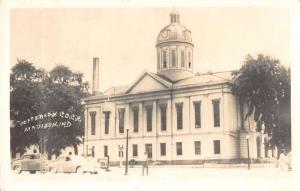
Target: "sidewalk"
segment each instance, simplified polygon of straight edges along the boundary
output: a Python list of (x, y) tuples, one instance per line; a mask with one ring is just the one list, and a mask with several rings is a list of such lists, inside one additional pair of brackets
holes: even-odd
[(65, 190), (80, 191), (89, 188), (92, 190), (103, 190), (108, 191), (112, 190), (133, 191), (161, 191), (171, 190), (190, 191), (207, 190), (212, 191), (216, 190), (245, 191), (261, 190), (280, 191), (287, 191), (292, 190), (293, 186), (292, 179), (292, 172), (270, 167), (271, 168), (254, 168), (249, 170), (246, 168), (199, 168), (196, 166), (184, 166), (150, 166), (149, 171), (149, 176), (142, 176), (142, 169), (140, 165), (133, 168), (128, 168), (128, 175), (124, 176), (125, 168), (111, 167), (109, 172), (102, 170), (98, 175), (84, 174), (36, 174), (32, 175), (28, 174), (12, 174), (13, 181), (12, 190), (28, 190), (24, 188), (32, 188), (31, 191), (49, 190)]
[[(203, 163), (205, 164), (191, 165), (150, 165), (150, 168), (243, 168), (247, 169), (248, 168), (248, 164), (247, 163), (229, 164), (208, 163)], [(276, 164), (277, 163), (250, 163), (250, 168), (275, 168)], [(137, 168), (141, 167), (141, 165), (136, 165), (132, 168)], [(131, 168), (130, 165), (129, 168)]]

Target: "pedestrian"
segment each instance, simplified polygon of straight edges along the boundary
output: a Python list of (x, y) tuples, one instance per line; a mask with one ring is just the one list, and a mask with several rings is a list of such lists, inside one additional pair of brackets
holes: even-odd
[(286, 158), (286, 162), (288, 166), (288, 170), (292, 170), (291, 157), (291, 152), (288, 152)]
[(288, 169), (288, 164), (287, 166), (285, 152), (286, 151), (282, 152), (279, 156), (279, 160), (278, 158), (277, 165), (276, 166), (281, 169), (286, 170), (284, 169)]
[(119, 167), (122, 168), (123, 166), (123, 152), (121, 149), (119, 152)]
[(119, 151), (119, 167), (122, 168), (123, 158), (123, 145), (118, 145)]
[(148, 165), (148, 154), (145, 150), (142, 163), (142, 174), (144, 177), (144, 172), (146, 168), (147, 177), (149, 172)]
[(109, 155), (107, 155), (107, 162), (106, 171), (110, 171), (109, 167), (110, 159)]

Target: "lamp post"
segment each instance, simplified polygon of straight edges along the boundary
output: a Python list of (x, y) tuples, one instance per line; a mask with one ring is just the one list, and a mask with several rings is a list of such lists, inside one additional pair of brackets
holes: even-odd
[(128, 134), (129, 130), (130, 129), (126, 128), (126, 162), (125, 166), (126, 164), (125, 169), (125, 175), (129, 174), (128, 173)]
[(247, 144), (247, 148), (248, 162), (248, 170), (250, 170), (250, 165), (251, 161), (250, 163), (250, 157), (249, 144), (249, 137), (250, 139), (249, 135), (246, 136)]

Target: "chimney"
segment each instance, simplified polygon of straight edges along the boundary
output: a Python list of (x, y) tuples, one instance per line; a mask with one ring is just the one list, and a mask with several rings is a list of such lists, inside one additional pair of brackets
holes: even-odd
[(93, 60), (93, 76), (92, 89), (92, 93), (95, 95), (99, 90), (99, 59), (98, 57), (94, 57)]

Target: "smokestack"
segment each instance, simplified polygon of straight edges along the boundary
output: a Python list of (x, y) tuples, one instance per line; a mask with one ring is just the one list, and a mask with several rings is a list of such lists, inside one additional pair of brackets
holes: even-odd
[(99, 59), (98, 57), (94, 57), (93, 60), (93, 76), (92, 89), (92, 93), (95, 95), (99, 90)]

